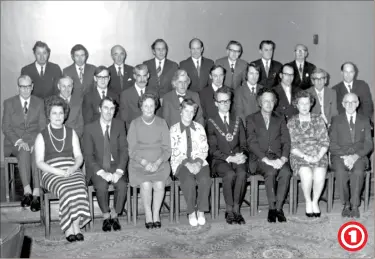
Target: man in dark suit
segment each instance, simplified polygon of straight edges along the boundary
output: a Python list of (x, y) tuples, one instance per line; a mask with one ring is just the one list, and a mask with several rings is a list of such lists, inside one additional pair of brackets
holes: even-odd
[[(282, 208), (288, 191), (291, 174), (290, 165), (289, 167), (288, 158), (290, 153), (291, 143), (289, 132), (284, 117), (276, 114), (273, 110), (276, 100), (276, 96), (274, 90), (264, 87), (257, 93), (257, 99), (261, 108), (260, 111), (250, 115), (246, 118), (247, 124), (247, 146), (250, 152), (249, 161), (249, 169), (252, 174), (259, 173), (263, 175), (265, 182), (267, 197), (269, 205), (268, 222), (276, 222), (276, 217), (280, 223), (286, 221)], [(278, 183), (276, 187), (276, 179)], [(275, 194), (275, 189), (278, 192)]]
[(191, 55), (188, 59), (180, 62), (180, 69), (184, 69), (188, 74), (191, 80), (191, 84), (189, 90), (197, 92), (200, 92), (204, 87), (208, 85), (209, 80), (209, 76), (210, 70), (214, 64), (213, 60), (206, 58), (202, 56), (204, 50), (204, 46), (202, 41), (198, 38), (194, 38), (189, 42), (189, 46)]
[(245, 124), (246, 122), (246, 117), (249, 115), (259, 111), (259, 107), (258, 103), (256, 99), (256, 95), (263, 86), (257, 83), (259, 79), (260, 67), (253, 63), (250, 63), (248, 67), (247, 72), (246, 81), (239, 87), (235, 90), (234, 99), (234, 107), (236, 116), (240, 117)]
[[(86, 173), (87, 182), (92, 182), (97, 194), (98, 202), (100, 208), (103, 214), (104, 221), (102, 227), (103, 231), (111, 231), (111, 227), (116, 231), (122, 229), (117, 216), (123, 212), (126, 199), (127, 187), (127, 175), (126, 168), (128, 160), (128, 145), (126, 137), (126, 129), (123, 122), (113, 118), (116, 108), (116, 102), (110, 97), (106, 97), (100, 101), (99, 107), (100, 118), (97, 120), (85, 126), (84, 133), (84, 152), (86, 163), (87, 175)], [(110, 182), (115, 187), (114, 210), (110, 211), (109, 205), (108, 188)]]
[(316, 114), (320, 114), (324, 121), (325, 121), (326, 125), (330, 126), (332, 117), (336, 116), (338, 114), (337, 107), (337, 99), (335, 90), (325, 86), (327, 82), (327, 73), (324, 69), (317, 68), (312, 71), (311, 76), (310, 76), (314, 86), (306, 90), (311, 93), (315, 97), (315, 102), (311, 108), (311, 112)]
[(246, 144), (246, 137), (245, 130), (241, 118), (230, 113), (232, 91), (229, 87), (225, 86), (215, 91), (215, 104), (218, 108), (218, 112), (215, 117), (209, 119), (207, 123), (207, 134), (209, 147), (209, 152), (212, 159), (211, 166), (212, 172), (222, 178), (223, 186), (223, 193), (226, 205), (226, 211), (225, 216), (227, 224), (245, 224), (245, 221), (240, 212), (241, 205), (246, 192), (247, 172), (247, 164), (246, 162), (248, 154)]
[(147, 65), (150, 76), (149, 81), (149, 85), (156, 89), (156, 92), (161, 100), (161, 105), (164, 94), (172, 90), (171, 80), (174, 74), (178, 70), (178, 65), (177, 63), (166, 58), (168, 51), (168, 46), (166, 42), (162, 39), (156, 39), (151, 46), (152, 51), (155, 57), (155, 58), (142, 62)]
[(316, 67), (315, 65), (306, 61), (306, 59), (309, 53), (308, 54), (308, 49), (305, 45), (301, 44), (297, 44), (295, 47), (295, 60), (288, 63), (287, 64), (291, 65), (296, 73), (295, 77), (294, 75), (293, 85), (297, 86), (303, 90), (305, 90), (311, 87), (312, 85), (311, 76), (313, 71)]
[[(39, 188), (40, 184), (34, 156), (34, 144), (37, 134), (43, 130), (46, 124), (43, 100), (35, 96), (31, 95), (33, 88), (32, 79), (27, 75), (21, 75), (18, 79), (18, 84), (19, 94), (4, 101), (3, 108), (2, 130), (4, 134), (4, 157), (13, 156), (17, 157), (18, 163), (18, 168), (24, 191), (23, 197), (21, 201), (21, 206), (24, 207), (30, 206), (33, 212), (40, 210), (40, 205)], [(30, 185), (31, 175), (33, 179), (33, 186), (34, 190), (32, 192)]]
[(127, 54), (124, 48), (120, 45), (114, 45), (111, 50), (111, 54), (114, 64), (109, 67), (110, 76), (109, 89), (120, 96), (121, 92), (129, 88), (134, 84), (133, 73), (133, 67), (126, 64), (125, 63), (126, 58)]
[(211, 68), (209, 76), (212, 82), (211, 84), (206, 86), (199, 94), (200, 99), (205, 123), (206, 123), (209, 118), (217, 117), (216, 116), (217, 112), (217, 108), (215, 105), (214, 97), (214, 93), (223, 86), (224, 79), (226, 71), (225, 70), (221, 65), (215, 65)]
[(243, 54), (243, 49), (241, 43), (233, 40), (228, 43), (227, 48), (227, 56), (216, 60), (215, 65), (221, 65), (226, 71), (224, 85), (229, 86), (235, 90), (239, 86), (245, 81), (246, 81), (245, 77), (246, 77), (247, 62), (239, 58)]
[(361, 193), (365, 176), (365, 171), (369, 164), (368, 155), (373, 151), (373, 141), (371, 135), (371, 128), (369, 118), (355, 111), (359, 105), (359, 101), (357, 95), (353, 93), (346, 93), (342, 102), (345, 112), (333, 118), (330, 130), (330, 147), (332, 166), (336, 176), (340, 191), (340, 198), (343, 205), (342, 216), (360, 218), (359, 208)]
[(70, 109), (68, 117), (64, 124), (68, 127), (74, 129), (78, 136), (81, 141), (83, 134), (84, 121), (83, 123), (82, 104), (82, 99), (78, 96), (72, 96), (73, 87), (74, 87), (73, 83), (73, 79), (68, 76), (63, 76), (58, 82), (58, 88), (59, 92), (58, 96), (64, 99), (68, 104)]
[(204, 121), (202, 109), (198, 93), (188, 90), (191, 81), (186, 71), (184, 70), (177, 70), (175, 74), (172, 79), (173, 90), (164, 95), (162, 109), (162, 116), (166, 121), (169, 127), (170, 127), (179, 122), (180, 122), (181, 118), (180, 104), (187, 98), (191, 98), (198, 106), (197, 110), (194, 117), (194, 120), (204, 126)]
[(261, 68), (259, 85), (260, 84), (266, 87), (272, 87), (278, 84), (278, 75), (282, 67), (282, 65), (280, 62), (273, 60), (273, 56), (274, 52), (276, 46), (274, 42), (269, 40), (264, 40), (260, 43), (259, 47), (259, 51), (261, 55), (261, 59), (256, 60), (251, 62), (251, 63), (255, 63), (257, 65)]
[[(101, 100), (108, 96), (112, 98), (118, 105), (119, 101), (119, 98), (117, 94), (108, 89), (108, 84), (110, 79), (109, 72), (108, 68), (104, 66), (100, 66), (95, 69), (94, 76), (96, 87), (92, 88), (89, 92), (84, 95), (83, 100), (82, 106), (84, 125), (88, 124), (99, 119), (100, 115), (98, 108)], [(118, 117), (117, 113), (115, 110), (115, 117)]]
[(34, 85), (34, 89), (32, 94), (42, 99), (46, 98), (57, 93), (57, 82), (62, 74), (61, 69), (58, 65), (48, 61), (50, 56), (51, 51), (47, 44), (41, 41), (37, 41), (33, 48), (34, 55), (36, 60), (32, 63), (26, 66), (21, 69), (21, 75), (28, 75), (31, 79)]
[[(341, 67), (341, 72), (343, 76), (343, 81), (334, 86), (333, 89), (336, 90), (337, 98), (337, 102), (341, 103), (345, 94), (348, 93), (355, 93), (358, 97), (360, 101), (359, 107), (357, 112), (369, 118), (373, 123), (373, 113), (374, 109), (373, 104), (371, 92), (368, 84), (362, 80), (355, 79), (356, 74), (357, 72), (355, 64), (351, 62), (344, 62)], [(345, 111), (344, 107), (338, 106), (338, 110), (339, 114), (344, 113)]]
[(293, 105), (292, 101), (297, 92), (301, 90), (299, 88), (292, 85), (293, 80), (294, 76), (294, 69), (290, 65), (284, 64), (279, 74), (281, 81), (278, 85), (273, 88), (277, 94), (278, 102), (275, 107), (275, 111), (281, 115), (284, 115), (287, 120), (298, 113), (297, 108)]
[(88, 61), (89, 54), (86, 48), (80, 44), (76, 44), (71, 50), (71, 57), (74, 62), (73, 64), (63, 69), (63, 75), (68, 75), (73, 79), (75, 91), (74, 90), (73, 95), (76, 95), (81, 98), (87, 93), (94, 88), (94, 78), (95, 66), (90, 64), (85, 63)]

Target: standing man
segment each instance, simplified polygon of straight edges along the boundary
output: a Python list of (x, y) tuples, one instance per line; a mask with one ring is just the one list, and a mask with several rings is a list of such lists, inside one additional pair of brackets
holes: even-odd
[(111, 48), (111, 56), (114, 62), (108, 69), (109, 69), (111, 79), (109, 83), (109, 89), (120, 96), (121, 92), (129, 88), (134, 84), (133, 75), (133, 67), (126, 64), (125, 65), (125, 61), (127, 56), (126, 50), (120, 45), (116, 45)]
[(270, 40), (264, 40), (260, 43), (259, 48), (259, 52), (261, 55), (261, 59), (255, 60), (257, 61), (253, 61), (250, 63), (255, 63), (257, 65), (261, 68), (260, 79), (259, 84), (263, 85), (265, 87), (272, 87), (278, 84), (278, 74), (279, 74), (282, 67), (282, 65), (280, 62), (273, 60), (273, 56), (274, 52), (276, 46), (274, 42)]
[[(355, 64), (351, 62), (344, 62), (341, 67), (341, 72), (343, 77), (343, 81), (334, 86), (333, 89), (336, 90), (337, 98), (337, 102), (340, 103), (343, 101), (343, 97), (348, 93), (355, 93), (358, 97), (360, 101), (359, 107), (357, 112), (369, 118), (373, 123), (373, 112), (374, 110), (372, 97), (370, 89), (368, 84), (362, 80), (355, 79), (356, 73), (357, 72)], [(344, 107), (338, 106), (338, 110), (339, 114), (345, 113)]]
[(371, 128), (369, 118), (361, 114), (356, 111), (359, 105), (358, 96), (354, 93), (346, 93), (343, 98), (342, 105), (346, 111), (333, 118), (330, 133), (330, 148), (332, 165), (340, 190), (340, 198), (343, 205), (342, 216), (360, 218), (359, 208), (361, 194), (365, 176), (365, 171), (369, 165), (368, 155), (373, 151), (373, 141), (371, 135)]
[(316, 114), (320, 114), (327, 126), (331, 126), (331, 119), (338, 114), (337, 106), (337, 102), (336, 91), (331, 88), (325, 86), (327, 82), (327, 73), (324, 69), (317, 68), (312, 71), (311, 76), (311, 80), (314, 86), (306, 90), (313, 95), (315, 99), (315, 103), (312, 105), (311, 112)]
[(297, 87), (292, 86), (294, 75), (294, 71), (292, 66), (287, 64), (283, 65), (279, 74), (281, 81), (278, 85), (274, 87), (276, 93), (278, 98), (278, 102), (276, 106), (275, 111), (281, 115), (284, 115), (287, 120), (294, 115), (298, 114), (298, 110), (296, 108), (292, 103), (292, 101), (295, 95), (300, 89)]
[(50, 56), (51, 51), (47, 44), (41, 41), (37, 41), (33, 47), (33, 51), (35, 58), (34, 62), (26, 66), (21, 69), (21, 75), (28, 75), (31, 79), (34, 86), (33, 95), (43, 99), (55, 94), (57, 91), (57, 82), (62, 74), (61, 69), (58, 65), (48, 61)]
[[(108, 68), (104, 66), (100, 66), (95, 69), (94, 74), (94, 78), (96, 87), (91, 89), (88, 93), (84, 95), (82, 107), (83, 113), (83, 119), (85, 125), (97, 120), (100, 116), (100, 112), (98, 109), (100, 103), (106, 96), (111, 97), (118, 105), (119, 101), (119, 98), (117, 94), (108, 89), (108, 84), (110, 79), (109, 72)], [(115, 117), (117, 117), (116, 110), (115, 112)]]
[(225, 86), (215, 91), (215, 104), (218, 108), (218, 112), (215, 117), (210, 118), (207, 123), (207, 129), (209, 149), (210, 156), (212, 157), (212, 171), (222, 178), (223, 188), (223, 193), (226, 205), (226, 211), (225, 216), (227, 224), (245, 224), (245, 220), (239, 211), (246, 192), (247, 174), (247, 159), (248, 153), (246, 145), (246, 139), (245, 130), (241, 118), (230, 114), (231, 98), (232, 92), (229, 87)]
[(81, 141), (83, 134), (83, 126), (84, 126), (82, 110), (82, 99), (78, 96), (72, 96), (73, 87), (74, 87), (73, 83), (73, 79), (68, 76), (63, 76), (58, 82), (58, 88), (59, 92), (58, 96), (65, 100), (66, 104), (67, 102), (70, 108), (68, 117), (65, 122), (65, 125), (75, 130), (76, 133)]
[[(31, 94), (33, 90), (33, 84), (31, 78), (27, 75), (21, 75), (17, 81), (19, 94), (4, 101), (3, 108), (2, 130), (4, 134), (4, 157), (13, 156), (17, 157), (20, 176), (22, 182), (24, 194), (21, 203), (22, 208), (30, 206), (31, 211), (35, 212), (40, 210), (40, 206), (39, 187), (40, 185), (38, 172), (36, 166), (34, 154), (34, 144), (37, 134), (45, 128), (46, 123), (43, 100)], [(32, 176), (33, 180), (33, 190), (32, 192), (30, 184)]]
[(239, 86), (245, 81), (247, 65), (247, 62), (239, 58), (243, 54), (243, 49), (241, 43), (233, 40), (228, 43), (227, 48), (227, 57), (219, 58), (221, 59), (216, 60), (215, 65), (221, 65), (226, 70), (226, 74), (225, 78), (224, 85), (229, 86), (235, 90)]
[[(123, 212), (126, 199), (127, 187), (127, 177), (126, 168), (128, 160), (128, 143), (126, 137), (126, 130), (123, 122), (113, 118), (116, 108), (116, 102), (110, 97), (106, 97), (100, 101), (99, 108), (100, 118), (85, 126), (84, 133), (84, 149), (87, 172), (87, 182), (92, 182), (97, 193), (98, 203), (103, 215), (104, 220), (102, 227), (102, 231), (111, 231), (111, 227), (115, 231), (122, 229), (117, 216)], [(115, 187), (114, 210), (110, 211), (108, 192), (109, 182)]]
[(289, 132), (284, 117), (276, 114), (273, 110), (275, 104), (277, 100), (274, 90), (264, 87), (257, 93), (257, 99), (261, 108), (260, 111), (250, 115), (246, 118), (247, 124), (247, 146), (250, 152), (249, 163), (249, 169), (252, 174), (259, 172), (264, 177), (268, 202), (269, 203), (268, 222), (276, 222), (276, 217), (279, 222), (286, 222), (282, 207), (288, 191), (291, 174), (288, 158), (290, 153), (291, 143)]
[(312, 82), (311, 77), (313, 71), (316, 67), (315, 65), (306, 61), (306, 59), (309, 53), (308, 54), (308, 49), (305, 45), (301, 44), (297, 44), (295, 47), (295, 53), (294, 51), (295, 59), (295, 60), (286, 64), (291, 65), (296, 72), (298, 71), (294, 77), (293, 84), (293, 85), (297, 86), (303, 90), (305, 90), (311, 87), (312, 86)]
[(243, 123), (246, 123), (246, 117), (249, 115), (259, 111), (259, 106), (257, 101), (256, 96), (258, 92), (263, 86), (258, 83), (260, 71), (260, 67), (254, 63), (250, 63), (247, 69), (247, 73), (246, 80), (241, 86), (236, 89), (234, 96), (234, 107), (236, 115), (242, 119)]
[(76, 44), (71, 50), (71, 57), (74, 63), (71, 65), (63, 69), (63, 75), (67, 75), (73, 79), (73, 83), (75, 88), (73, 95), (76, 95), (81, 98), (93, 88), (94, 88), (94, 78), (95, 66), (87, 63), (88, 58), (89, 54), (87, 50), (84, 46), (80, 44)]
[(177, 63), (166, 58), (168, 53), (168, 46), (166, 42), (162, 39), (156, 39), (151, 46), (152, 51), (155, 58), (148, 60), (143, 62), (143, 64), (147, 65), (150, 76), (149, 82), (149, 86), (156, 89), (156, 92), (161, 100), (162, 105), (162, 101), (164, 94), (165, 94), (173, 89), (171, 82), (173, 75), (177, 71), (178, 67)]
[(210, 70), (214, 64), (213, 60), (203, 57), (204, 47), (203, 42), (197, 38), (193, 38), (189, 43), (190, 52), (192, 56), (185, 60), (180, 62), (180, 68), (186, 71), (191, 80), (191, 84), (189, 90), (196, 92), (200, 92), (204, 87), (208, 85), (209, 80), (209, 76)]

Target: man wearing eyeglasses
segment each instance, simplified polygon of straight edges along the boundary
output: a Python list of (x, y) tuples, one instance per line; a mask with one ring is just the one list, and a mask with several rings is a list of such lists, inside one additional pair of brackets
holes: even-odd
[[(39, 186), (40, 186), (38, 173), (35, 162), (34, 151), (34, 144), (37, 134), (45, 128), (46, 122), (43, 100), (31, 94), (33, 90), (33, 86), (32, 79), (27, 75), (21, 75), (18, 79), (18, 88), (19, 94), (4, 101), (3, 108), (2, 130), (4, 134), (4, 157), (13, 156), (17, 157), (18, 163), (18, 167), (23, 187), (23, 197), (21, 201), (21, 206), (26, 207), (30, 206), (31, 211), (35, 212), (40, 210)], [(34, 188), (32, 191), (30, 184), (31, 177), (32, 175)]]
[[(109, 71), (107, 67), (103, 66), (100, 66), (95, 69), (94, 75), (95, 87), (84, 96), (83, 101), (82, 107), (84, 124), (90, 123), (100, 118), (99, 105), (102, 99), (103, 99), (107, 96), (112, 98), (118, 105), (119, 99), (118, 95), (109, 89), (108, 90), (109, 79), (110, 81)], [(117, 113), (115, 111), (115, 118), (117, 117)]]
[[(346, 93), (354, 93), (359, 97), (360, 103), (358, 109), (358, 113), (370, 118), (373, 123), (373, 114), (374, 110), (372, 97), (370, 89), (368, 84), (364, 81), (355, 79), (356, 74), (357, 70), (355, 64), (351, 62), (344, 62), (341, 67), (341, 73), (343, 77), (343, 81), (334, 86), (333, 89), (335, 89), (337, 94), (337, 102), (342, 102), (343, 98)], [(339, 114), (344, 113), (345, 111), (344, 107), (338, 106), (338, 110)]]
[(309, 53), (308, 49), (305, 45), (301, 44), (297, 44), (295, 47), (294, 56), (295, 54), (295, 60), (288, 63), (287, 64), (291, 65), (296, 73), (294, 77), (293, 84), (293, 85), (297, 86), (303, 90), (305, 90), (311, 87), (312, 83), (311, 78), (312, 72), (316, 67), (315, 65), (311, 63), (306, 61), (306, 57), (307, 58)]
[(241, 59), (240, 58), (243, 52), (243, 49), (241, 43), (237, 41), (231, 40), (228, 44), (226, 49), (227, 51), (227, 56), (216, 60), (215, 64), (220, 65), (225, 68), (226, 72), (225, 78), (224, 85), (231, 87), (232, 89), (236, 89), (239, 86), (245, 81), (247, 65), (247, 62)]
[(293, 106), (292, 101), (296, 93), (300, 91), (300, 87), (292, 86), (294, 75), (294, 70), (292, 66), (286, 64), (283, 65), (280, 73), (279, 74), (281, 81), (278, 85), (273, 88), (278, 96), (278, 102), (275, 107), (275, 111), (280, 114), (286, 116), (284, 117), (288, 120), (294, 115), (298, 114), (298, 110)]
[(354, 93), (347, 93), (343, 98), (342, 104), (344, 112), (332, 118), (332, 124), (330, 130), (330, 147), (332, 168), (335, 172), (336, 179), (340, 192), (340, 199), (343, 205), (342, 216), (349, 217), (360, 218), (360, 213), (358, 208), (360, 205), (361, 199), (361, 193), (365, 176), (365, 171), (369, 165), (369, 160), (367, 156), (373, 151), (373, 141), (371, 135), (371, 128), (369, 118), (357, 112), (359, 104), (358, 96)]
[(337, 102), (336, 91), (328, 87), (325, 87), (327, 82), (327, 73), (324, 69), (316, 68), (311, 72), (311, 80), (314, 86), (306, 90), (311, 93), (315, 98), (315, 103), (312, 105), (311, 112), (316, 114), (320, 114), (323, 119), (328, 127), (330, 126), (332, 117), (336, 116), (338, 114), (337, 107)]

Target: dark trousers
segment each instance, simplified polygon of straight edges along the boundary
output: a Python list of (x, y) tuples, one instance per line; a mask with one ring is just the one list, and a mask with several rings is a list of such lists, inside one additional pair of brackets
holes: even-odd
[[(96, 191), (97, 200), (102, 213), (110, 213), (109, 202), (109, 195), (108, 191), (109, 183), (100, 176), (96, 175), (96, 172), (93, 172), (92, 175), (91, 180)], [(126, 199), (127, 189), (127, 182), (124, 174), (116, 183), (112, 183), (114, 187), (114, 208), (117, 214), (121, 214), (123, 212)], [(117, 169), (112, 170), (113, 168), (110, 169), (113, 173)]]
[(284, 201), (288, 192), (291, 175), (291, 171), (290, 168), (289, 163), (285, 163), (281, 169), (277, 170), (272, 167), (261, 161), (257, 161), (257, 171), (264, 177), (267, 197), (269, 205), (269, 209), (278, 209), (278, 210), (282, 209)]
[(4, 149), (4, 156), (9, 156), (13, 155), (13, 156), (17, 157), (18, 163), (18, 168), (23, 187), (24, 187), (30, 184), (31, 180), (31, 175), (33, 179), (33, 188), (39, 188), (40, 186), (39, 175), (36, 165), (35, 156), (35, 151), (32, 152), (34, 153), (30, 153), (30, 151), (25, 151), (22, 147), (19, 151), (17, 145), (16, 147), (8, 148), (8, 147)]
[[(198, 211), (202, 212), (209, 211), (209, 197), (212, 180), (211, 181), (209, 166), (207, 165), (201, 168), (200, 172), (195, 175), (190, 172), (186, 166), (181, 167), (178, 172), (175, 176), (180, 180), (180, 186), (187, 204), (187, 210), (188, 214), (194, 213), (197, 204)], [(198, 197), (196, 188), (198, 185)]]
[(219, 162), (219, 163), (215, 165), (215, 170), (218, 176), (222, 178), (223, 190), (223, 194), (225, 202), (227, 206), (240, 205), (242, 204), (246, 191), (247, 173), (247, 169), (245, 163), (239, 165), (232, 163), (223, 162)]
[(360, 203), (360, 197), (364, 182), (366, 165), (366, 161), (365, 158), (359, 158), (354, 164), (352, 170), (349, 170), (345, 165), (343, 159), (338, 156), (332, 156), (332, 166), (335, 173), (335, 177), (336, 177), (340, 192), (340, 199), (343, 205), (346, 205), (354, 207), (359, 207)]

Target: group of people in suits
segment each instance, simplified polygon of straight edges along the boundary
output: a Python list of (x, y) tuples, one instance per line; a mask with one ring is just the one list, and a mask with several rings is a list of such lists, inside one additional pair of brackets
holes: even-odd
[[(163, 39), (157, 39), (151, 46), (154, 58), (133, 67), (125, 64), (126, 52), (122, 46), (116, 45), (110, 49), (114, 64), (109, 67), (101, 66), (96, 67), (87, 63), (89, 53), (83, 45), (77, 44), (71, 50), (73, 64), (61, 71), (59, 66), (49, 61), (50, 49), (46, 43), (37, 41), (33, 49), (36, 61), (21, 69), (21, 75), (17, 81), (19, 94), (4, 101), (3, 127), (5, 156), (16, 155), (24, 190), (21, 206), (30, 206), (32, 211), (40, 210), (39, 186), (40, 180), (36, 168), (42, 169), (42, 185), (57, 195), (64, 195), (53, 188), (55, 179), (46, 177), (50, 174), (57, 175), (57, 183), (81, 172), (83, 157), (86, 162), (86, 184), (93, 184), (98, 196), (98, 202), (104, 216), (103, 231), (122, 229), (117, 216), (122, 213), (126, 197), (127, 182), (133, 186), (140, 185), (146, 216), (146, 228), (161, 227), (160, 212), (165, 187), (170, 181), (169, 172), (179, 179), (188, 207), (189, 222), (192, 226), (205, 225), (204, 212), (208, 210), (209, 176), (222, 177), (226, 212), (225, 217), (228, 224), (245, 224), (240, 209), (246, 189), (246, 180), (249, 173), (264, 175), (269, 208), (268, 222), (286, 221), (282, 208), (292, 173), (300, 175), (306, 202), (306, 216), (320, 216), (318, 201), (323, 187), (328, 164), (328, 151), (331, 156), (331, 162), (341, 186), (340, 197), (344, 205), (343, 216), (359, 216), (359, 197), (363, 184), (364, 171), (368, 166), (368, 156), (372, 149), (371, 127), (373, 119), (373, 104), (368, 84), (356, 79), (357, 69), (353, 62), (346, 62), (340, 67), (344, 80), (332, 88), (327, 87), (328, 73), (306, 61), (308, 50), (302, 43), (295, 46), (295, 60), (284, 65), (272, 59), (276, 43), (266, 40), (261, 42), (259, 48), (261, 59), (248, 63), (240, 58), (244, 48), (238, 41), (230, 41), (227, 46), (227, 56), (216, 61), (203, 57), (204, 45), (200, 39), (194, 38), (189, 43), (191, 57), (179, 63), (167, 59), (168, 45)], [(69, 241), (82, 240), (78, 228), (86, 222), (85, 204), (83, 200), (81, 216), (65, 216), (72, 221), (62, 227)], [(115, 209), (109, 208), (107, 190), (111, 182), (115, 187)], [(66, 151), (68, 161), (61, 167), (53, 163)], [(38, 134), (42, 136), (38, 142), (44, 149), (35, 148)], [(48, 149), (56, 156), (45, 158)], [(198, 185), (198, 195), (194, 192)], [(311, 199), (311, 189), (315, 193)]]

